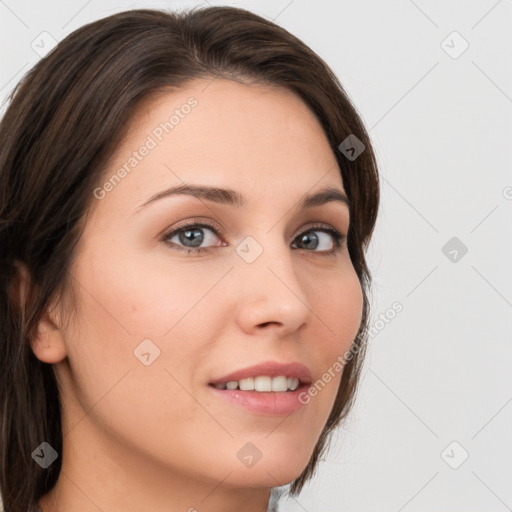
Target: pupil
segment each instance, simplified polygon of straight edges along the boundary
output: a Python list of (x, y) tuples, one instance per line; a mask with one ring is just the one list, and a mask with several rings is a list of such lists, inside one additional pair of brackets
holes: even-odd
[[(204, 237), (201, 229), (195, 228), (197, 229), (187, 230), (180, 234), (180, 242), (186, 244), (185, 242), (189, 242), (189, 241), (193, 242), (192, 247), (196, 247), (200, 246), (203, 241)], [(194, 239), (194, 238), (197, 233), (199, 235)]]
[(304, 234), (302, 237), (302, 243), (307, 247), (312, 243), (313, 248), (316, 248), (318, 244), (318, 239), (317, 235)]

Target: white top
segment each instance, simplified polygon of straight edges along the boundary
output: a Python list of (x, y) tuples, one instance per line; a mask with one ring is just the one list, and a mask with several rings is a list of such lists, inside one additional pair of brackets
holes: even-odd
[[(282, 495), (282, 491), (278, 488), (274, 488), (271, 490), (268, 507), (266, 512), (279, 512), (278, 503), (279, 500)], [(36, 505), (34, 509), (34, 512), (42, 512), (42, 510)]]

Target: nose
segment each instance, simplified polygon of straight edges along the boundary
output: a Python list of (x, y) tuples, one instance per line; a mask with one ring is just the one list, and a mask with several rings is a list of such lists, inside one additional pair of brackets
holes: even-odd
[(281, 242), (278, 248), (272, 249), (265, 248), (262, 254), (250, 264), (241, 259), (237, 264), (236, 275), (239, 285), (237, 296), (237, 320), (241, 329), (248, 334), (254, 334), (263, 330), (275, 330), (278, 337), (283, 337), (299, 330), (308, 322), (312, 314), (312, 308), (305, 290), (305, 277), (298, 274), (293, 262), (294, 256), (291, 249)]

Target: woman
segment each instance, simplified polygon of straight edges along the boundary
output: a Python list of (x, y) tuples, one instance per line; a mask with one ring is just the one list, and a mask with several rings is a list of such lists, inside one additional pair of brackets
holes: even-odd
[(175, 13), (140, 10), (119, 13), (77, 29), (36, 65), (16, 88), (0, 126), (1, 351), (1, 491), (6, 512), (44, 511), (261, 511), (274, 509), (278, 487), (291, 483), (290, 494), (297, 495), (314, 473), (334, 428), (345, 418), (353, 401), (367, 338), (369, 273), (364, 256), (375, 224), (379, 198), (377, 165), (367, 132), (333, 72), (314, 52), (286, 30), (248, 11), (224, 6)]

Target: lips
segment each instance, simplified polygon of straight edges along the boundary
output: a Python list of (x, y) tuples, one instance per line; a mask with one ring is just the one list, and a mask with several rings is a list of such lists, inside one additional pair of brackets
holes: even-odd
[(224, 384), (231, 381), (237, 381), (248, 378), (261, 376), (276, 377), (280, 376), (291, 377), (295, 377), (299, 379), (300, 385), (306, 384), (310, 384), (312, 380), (310, 371), (307, 366), (297, 362), (287, 363), (281, 363), (273, 361), (268, 361), (233, 372), (212, 380), (209, 384), (213, 386), (217, 384)]

